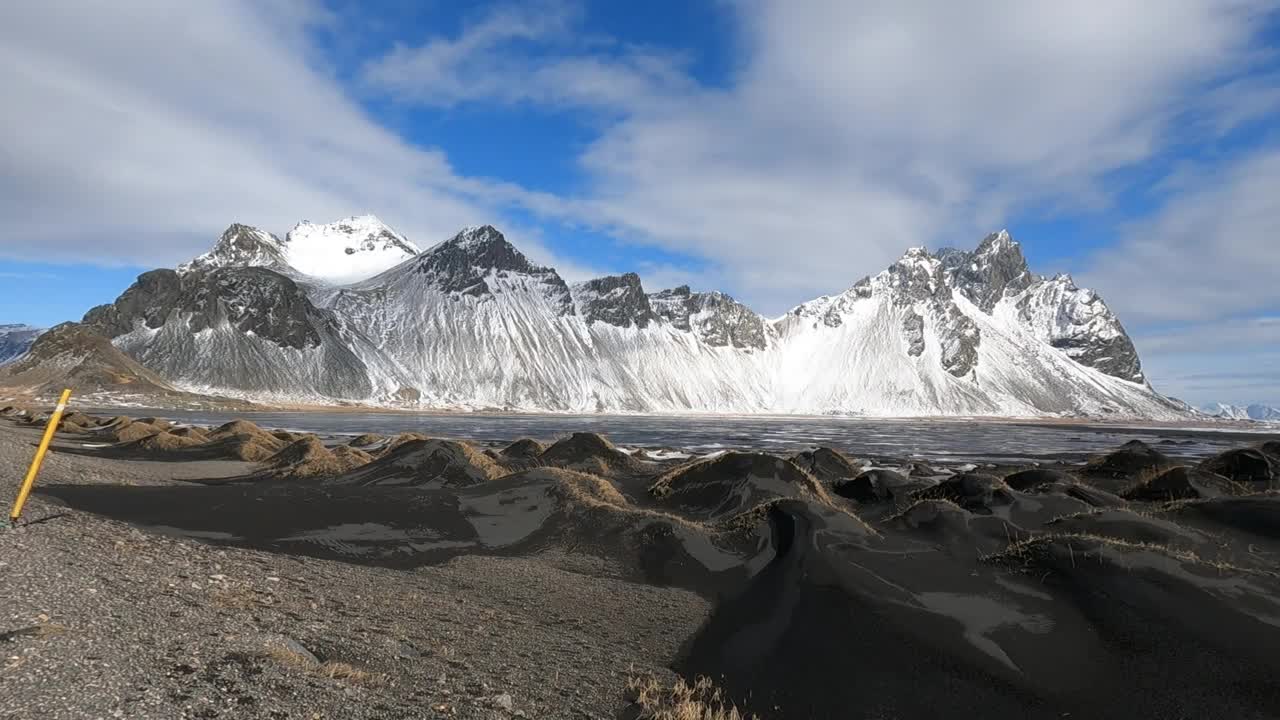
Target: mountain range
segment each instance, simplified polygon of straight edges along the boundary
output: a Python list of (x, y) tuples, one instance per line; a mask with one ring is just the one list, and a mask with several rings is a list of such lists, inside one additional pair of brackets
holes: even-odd
[(4, 365), (25, 354), (43, 330), (23, 324), (0, 324), (0, 365)]
[(569, 283), (555, 269), (535, 264), (492, 226), (471, 227), (424, 251), (370, 215), (327, 224), (301, 223), (282, 238), (249, 226), (233, 223), (209, 252), (175, 268), (147, 271), (113, 303), (90, 310), (80, 323), (61, 325), (40, 338), (24, 357), (0, 371), (0, 383), (32, 390), (51, 381), (53, 367), (65, 378), (99, 387), (166, 388), (274, 403), (350, 403), (415, 407), (573, 412), (676, 412), (939, 415), (1184, 417), (1190, 409), (1150, 388), (1133, 343), (1101, 298), (1064, 275), (1045, 277), (1031, 273), (1018, 243), (1006, 231), (990, 234), (972, 250), (912, 248), (886, 270), (860, 280), (840, 294), (816, 298), (776, 318), (766, 318), (722, 292), (698, 292), (686, 286), (649, 292), (634, 272)]
[(1247, 406), (1242, 406), (1219, 403), (1214, 403), (1199, 408), (1202, 413), (1215, 417), (1238, 420), (1251, 420), (1265, 422), (1280, 422), (1280, 409), (1262, 404), (1251, 404)]

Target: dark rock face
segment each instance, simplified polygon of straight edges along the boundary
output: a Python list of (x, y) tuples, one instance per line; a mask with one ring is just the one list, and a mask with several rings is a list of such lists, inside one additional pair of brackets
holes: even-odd
[(686, 285), (649, 295), (651, 306), (656, 314), (679, 329), (696, 332), (703, 341), (712, 346), (761, 349), (766, 348), (767, 338), (766, 323), (760, 316), (728, 295), (718, 292), (695, 293)]
[(494, 293), (485, 277), (493, 273), (502, 278), (512, 274), (528, 276), (533, 282), (543, 285), (544, 291), (557, 305), (561, 315), (573, 315), (574, 310), (569, 287), (554, 269), (536, 265), (506, 240), (500, 232), (490, 225), (466, 229), (453, 238), (417, 256), (416, 271), (426, 276), (443, 291), (466, 296), (483, 297)]
[(881, 277), (892, 291), (895, 304), (905, 308), (925, 304), (927, 316), (922, 317), (913, 309), (903, 322), (903, 333), (911, 356), (920, 356), (925, 349), (924, 330), (926, 323), (933, 327), (941, 347), (943, 369), (955, 377), (966, 377), (976, 368), (981, 337), (978, 326), (955, 305), (952, 289), (945, 276), (942, 264), (921, 248), (912, 248)]
[(1057, 349), (1061, 350), (1078, 363), (1132, 382), (1145, 382), (1136, 349), (1119, 320), (1096, 293), (1090, 290), (1078, 288), (1069, 276), (1059, 276), (1052, 279), (1039, 279), (1017, 302), (1016, 308), (1019, 321)]
[(942, 365), (949, 373), (957, 377), (966, 377), (978, 364), (978, 349), (980, 342), (980, 331), (974, 322), (953, 304), (945, 306), (944, 320), (938, 332), (942, 346)]
[(274, 271), (259, 267), (228, 267), (205, 272), (191, 272), (181, 275), (172, 270), (155, 270), (143, 274), (115, 303), (94, 308), (84, 318), (85, 324), (111, 338), (132, 332), (137, 324), (157, 330), (172, 318), (182, 317), (193, 334), (226, 322), (242, 332), (251, 332), (284, 347), (301, 349), (320, 345), (322, 329), (335, 330), (335, 321), (329, 313), (315, 307), (294, 281)]
[(924, 333), (924, 322), (923, 317), (912, 311), (903, 322), (903, 336), (908, 346), (908, 355), (917, 357), (923, 354), (925, 348)]
[(1113, 376), (1135, 382), (1143, 382), (1145, 379), (1135, 345), (1126, 334), (1111, 338), (1098, 338), (1066, 337), (1053, 340), (1050, 344), (1081, 364), (1091, 367)]
[(1246, 485), (1270, 485), (1276, 478), (1275, 466), (1263, 451), (1255, 449), (1248, 448), (1227, 451), (1207, 460), (1201, 464), (1200, 469), (1210, 473), (1214, 473)]
[(1054, 347), (1063, 351), (1076, 362), (1126, 380), (1143, 383), (1144, 379), (1136, 349), (1118, 320), (1095, 292), (1076, 287), (1068, 275), (1046, 279), (1030, 273), (1020, 247), (1005, 231), (988, 235), (973, 252), (944, 247), (936, 253), (951, 286), (989, 315), (1005, 295), (1022, 295), (1016, 306), (1020, 322)]
[(646, 327), (656, 317), (642, 286), (639, 276), (634, 272), (621, 275), (609, 276), (594, 279), (575, 285), (573, 289), (579, 312), (588, 322), (602, 322), (620, 327)]
[(987, 236), (972, 253), (950, 248), (940, 250), (936, 255), (950, 278), (953, 286), (985, 312), (989, 313), (1007, 291), (1013, 293), (1021, 292), (1031, 285), (1033, 279), (1018, 243), (1014, 242), (1007, 232), (1002, 231)]

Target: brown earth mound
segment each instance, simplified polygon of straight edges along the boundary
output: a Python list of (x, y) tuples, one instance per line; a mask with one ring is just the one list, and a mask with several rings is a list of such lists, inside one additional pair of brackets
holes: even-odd
[(574, 434), (558, 441), (545, 450), (538, 459), (541, 464), (598, 474), (625, 473), (641, 473), (649, 469), (649, 465), (619, 450), (606, 438), (595, 433), (583, 432)]
[(399, 447), (409, 442), (430, 440), (430, 438), (424, 434), (416, 432), (404, 432), (391, 437), (381, 451), (382, 456), (387, 455)]
[(501, 450), (500, 454), (508, 458), (524, 460), (529, 460), (537, 458), (546, 451), (546, 446), (542, 443), (536, 440), (528, 438), (524, 438), (513, 442)]
[(195, 437), (178, 435), (167, 431), (161, 431), (123, 445), (124, 448), (156, 452), (160, 452), (180, 450), (201, 445), (205, 441)]
[(175, 428), (169, 431), (172, 434), (179, 437), (193, 438), (202, 442), (208, 440), (209, 436), (208, 432), (201, 428), (192, 426)]
[(423, 485), (447, 487), (463, 487), (480, 484), (500, 477), (507, 472), (493, 460), (470, 445), (448, 440), (431, 439), (427, 440), (410, 440), (387, 452), (375, 461), (344, 475), (338, 482), (366, 485)]
[(370, 462), (373, 457), (367, 453), (344, 445), (330, 450), (315, 436), (306, 436), (296, 440), (269, 458), (265, 463), (270, 467), (269, 474), (275, 477), (301, 478), (320, 477), (334, 477)]
[(232, 435), (243, 434), (269, 434), (257, 425), (249, 421), (238, 419), (223, 424), (214, 429), (210, 435), (213, 438)]
[(773, 498), (784, 497), (813, 499), (826, 504), (831, 504), (831, 498), (821, 483), (788, 460), (764, 454), (729, 452), (717, 457), (695, 461), (670, 470), (657, 478), (648, 488), (649, 495), (681, 513), (701, 519), (714, 520), (738, 514)]
[(1131, 488), (1122, 494), (1125, 499), (1150, 502), (1217, 497), (1227, 495), (1241, 495), (1247, 492), (1246, 488), (1227, 478), (1199, 468), (1176, 467)]
[(1094, 483), (1100, 483), (1107, 491), (1117, 491), (1126, 485), (1175, 465), (1174, 461), (1149, 445), (1138, 440), (1132, 440), (1113, 452), (1093, 460), (1081, 470), (1081, 475), (1087, 478)]
[(936, 499), (947, 500), (966, 510), (981, 514), (990, 514), (993, 507), (1011, 504), (1014, 498), (1009, 487), (1000, 479), (993, 476), (977, 473), (964, 473), (943, 480), (934, 486), (918, 491), (915, 496), (920, 499)]
[(365, 433), (358, 436), (349, 441), (348, 445), (354, 448), (363, 448), (383, 442), (386, 438), (381, 435), (369, 433)]
[(133, 421), (121, 426), (117, 426), (112, 435), (117, 443), (130, 443), (162, 432), (162, 430), (150, 424), (139, 421)]
[(857, 465), (840, 451), (825, 446), (795, 454), (790, 459), (795, 465), (811, 474), (820, 481), (831, 484), (839, 480), (855, 478), (861, 473), (861, 466)]
[(1270, 486), (1275, 478), (1275, 469), (1270, 459), (1261, 449), (1244, 448), (1226, 451), (1202, 462), (1199, 468), (1207, 472), (1218, 474), (1240, 484)]

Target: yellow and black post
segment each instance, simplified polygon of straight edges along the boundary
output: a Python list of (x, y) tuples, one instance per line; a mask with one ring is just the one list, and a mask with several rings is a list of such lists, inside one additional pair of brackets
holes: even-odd
[(16, 524), (34, 483), (67, 404), (72, 390), (65, 388), (50, 418), (34, 458), (15, 501), (10, 514), (10, 524)]

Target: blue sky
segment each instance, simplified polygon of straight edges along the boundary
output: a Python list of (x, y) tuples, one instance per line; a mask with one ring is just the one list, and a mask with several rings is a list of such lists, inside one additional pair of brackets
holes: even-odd
[(8, 107), (0, 117), (0, 283), (0, 320), (52, 325), (114, 298), (142, 269), (173, 265), (203, 251), (234, 220), (283, 234), (296, 222), (372, 212), (425, 247), (468, 224), (493, 223), (530, 254), (572, 278), (636, 269), (651, 290), (680, 283), (726, 290), (768, 315), (850, 285), (913, 246), (973, 245), (987, 232), (1008, 226), (1039, 273), (1067, 272), (1099, 291), (1131, 329), (1156, 388), (1189, 400), (1280, 403), (1280, 96), (1280, 22), (1274, 0), (1202, 0), (1051, 3), (980, 0), (964, 4), (786, 0), (625, 3), (554, 0), (533, 3), (229, 1), (218, 3), (11, 4), (0, 10), (0, 82)]

